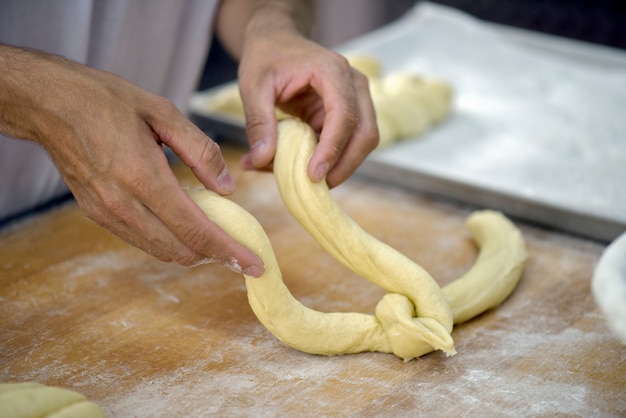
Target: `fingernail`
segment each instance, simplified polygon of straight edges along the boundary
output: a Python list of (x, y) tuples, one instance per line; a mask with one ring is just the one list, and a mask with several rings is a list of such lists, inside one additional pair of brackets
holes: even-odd
[(220, 187), (221, 188), (226, 192), (233, 192), (235, 189), (235, 183), (227, 168), (224, 168), (224, 169), (218, 177), (217, 180)]
[(258, 266), (256, 265), (252, 265), (248, 267), (243, 271), (243, 274), (247, 276), (251, 276), (256, 278), (260, 277), (263, 273), (262, 269)]
[(330, 165), (326, 162), (322, 162), (315, 169), (313, 181), (318, 182), (322, 180), (326, 175), (328, 171)]
[(253, 162), (257, 160), (262, 157), (262, 155), (266, 146), (266, 144), (265, 140), (258, 140), (258, 141), (254, 143), (251, 149), (251, 154)]

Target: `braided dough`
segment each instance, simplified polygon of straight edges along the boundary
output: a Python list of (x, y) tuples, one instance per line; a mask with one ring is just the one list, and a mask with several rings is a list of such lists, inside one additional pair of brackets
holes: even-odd
[(453, 326), (500, 304), (513, 291), (521, 276), (526, 255), (523, 239), (518, 230), (501, 214), (490, 211), (477, 212), (470, 216), (468, 225), (480, 247), (480, 253), (473, 267), (461, 278), (442, 289), (425, 270), (400, 253), (366, 233), (338, 207), (332, 198), (325, 182), (313, 183), (308, 179), (306, 167), (316, 143), (315, 135), (307, 125), (295, 119), (287, 119), (279, 122), (277, 150), (274, 163), (275, 176), (282, 197), (288, 209), (328, 252), (351, 269), (389, 292), (378, 304), (373, 315), (358, 313), (323, 313), (308, 308), (295, 299), (285, 286), (269, 240), (257, 220), (238, 205), (209, 191), (190, 191), (190, 195), (209, 218), (237, 240), (258, 254), (265, 262), (265, 274), (260, 278), (246, 277), (249, 303), (260, 322), (282, 342), (299, 350), (314, 354), (333, 355), (372, 351), (392, 353), (407, 361), (434, 350), (442, 350), (450, 355), (455, 353), (453, 340), (450, 334)]

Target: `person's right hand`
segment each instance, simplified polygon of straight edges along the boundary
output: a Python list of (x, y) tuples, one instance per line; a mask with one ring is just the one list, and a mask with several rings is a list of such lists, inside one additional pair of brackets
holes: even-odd
[(264, 269), (262, 261), (257, 255), (234, 240), (208, 219), (181, 187), (169, 166), (161, 145), (168, 145), (192, 171), (204, 186), (222, 195), (231, 193), (235, 186), (222, 157), (218, 145), (205, 135), (168, 101), (145, 91), (117, 76), (53, 56), (5, 46), (0, 46), (0, 131), (17, 138), (33, 140), (46, 149), (81, 207), (88, 217), (121, 238), (163, 261), (173, 261), (189, 266), (204, 262), (217, 261), (236, 271), (259, 277)]

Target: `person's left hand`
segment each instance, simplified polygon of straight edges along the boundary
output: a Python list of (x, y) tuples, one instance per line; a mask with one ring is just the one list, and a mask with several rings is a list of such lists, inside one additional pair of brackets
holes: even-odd
[(244, 167), (250, 169), (260, 169), (270, 165), (275, 153), (277, 136), (275, 107), (300, 118), (311, 126), (319, 135), (319, 142), (309, 162), (308, 175), (313, 182), (320, 182), (325, 176), (329, 186), (334, 187), (347, 179), (376, 147), (379, 139), (374, 108), (369, 92), (368, 81), (364, 75), (350, 67), (346, 59), (339, 54), (325, 48), (292, 31), (276, 29), (267, 31), (256, 37), (252, 37), (245, 43), (239, 69), (239, 84), (246, 117), (246, 128), (251, 150), (242, 160)]

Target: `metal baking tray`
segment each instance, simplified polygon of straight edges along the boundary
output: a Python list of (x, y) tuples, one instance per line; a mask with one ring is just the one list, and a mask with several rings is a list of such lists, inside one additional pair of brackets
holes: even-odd
[[(340, 47), (338, 51), (367, 53), (380, 59), (388, 72), (402, 70), (440, 77), (450, 81), (455, 91), (455, 109), (446, 121), (418, 138), (410, 138), (372, 153), (356, 174), (420, 192), (426, 192), (479, 207), (498, 209), (512, 216), (605, 242), (612, 240), (626, 230), (626, 52), (618, 50), (482, 22), (453, 9), (421, 2), (403, 18)], [(191, 117), (200, 127), (216, 137), (246, 142), (242, 121), (204, 111), (202, 103), (226, 85), (196, 94), (192, 101)]]

